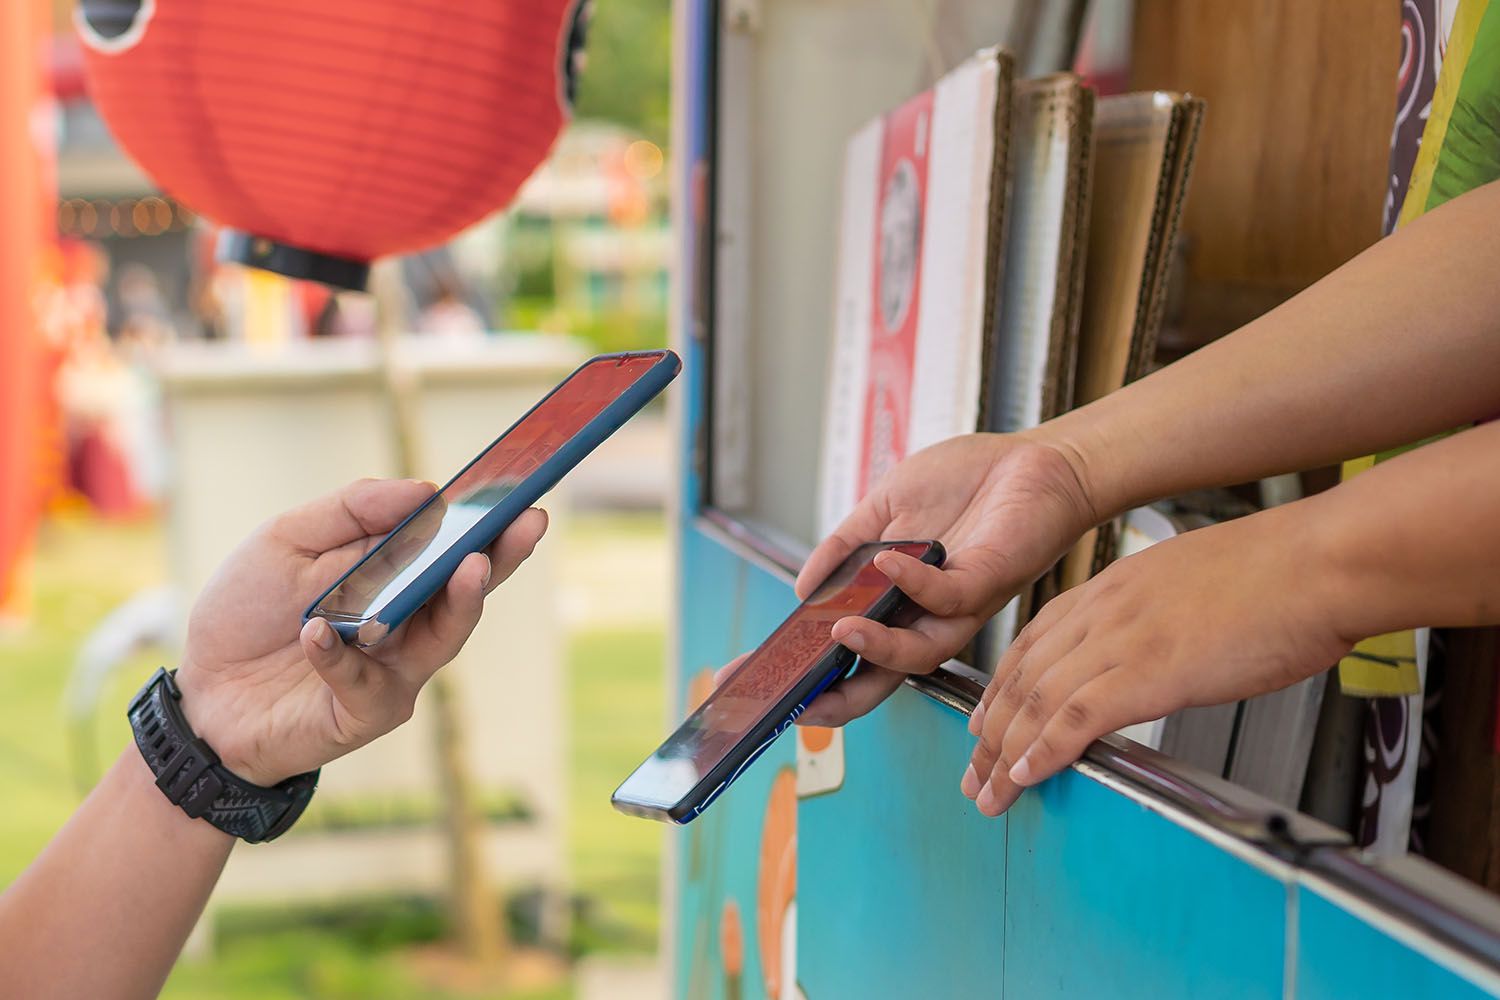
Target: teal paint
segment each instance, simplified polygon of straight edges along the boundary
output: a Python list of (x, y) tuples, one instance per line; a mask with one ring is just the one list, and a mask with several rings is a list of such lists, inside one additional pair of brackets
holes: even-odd
[(1296, 1000), (1330, 1000), (1349, 997), (1441, 998), (1445, 1000), (1468, 1000), (1495, 995), (1404, 944), (1305, 886), (1297, 887), (1297, 933)]
[(851, 724), (845, 733), (845, 781), (840, 791), (801, 800), (799, 815), (798, 959), (806, 1000), (836, 1000), (843, 997), (1000, 997), (1005, 907), (1006, 820), (985, 819), (959, 791), (959, 779), (973, 742), (966, 729), (966, 717), (905, 688), (870, 715)]
[(1067, 771), (1022, 797), (1010, 811), (1005, 946), (1005, 996), (1032, 998), (1276, 998), (1282, 995), (1287, 888), (1284, 882), (1124, 795), (1074, 771)]

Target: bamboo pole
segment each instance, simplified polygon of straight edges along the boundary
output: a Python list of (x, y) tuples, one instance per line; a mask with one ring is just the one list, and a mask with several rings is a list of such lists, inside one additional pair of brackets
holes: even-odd
[[(427, 691), (434, 722), (436, 760), (448, 846), (449, 870), (448, 904), (460, 947), (465, 957), (478, 962), (497, 962), (507, 954), (509, 945), (497, 895), (490, 882), (483, 854), (483, 823), (474, 800), (473, 785), (467, 764), (466, 741), (451, 665), (428, 682)], [(413, 376), (396, 362), (396, 345), (404, 309), (404, 291), (393, 265), (384, 264), (374, 267), (370, 282), (378, 306), (379, 367), (399, 475), (409, 478), (420, 476), (422, 466)]]

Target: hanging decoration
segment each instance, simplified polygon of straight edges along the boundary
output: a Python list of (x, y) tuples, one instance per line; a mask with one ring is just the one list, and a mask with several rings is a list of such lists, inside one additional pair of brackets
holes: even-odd
[(570, 114), (593, 0), (506, 0), (445, 4), (404, 0), (250, 0), (81, 0), (75, 14), (93, 100), (121, 145), (171, 195), (224, 227), (220, 258), (348, 288), (363, 288), (372, 259), (435, 245), (506, 204), (547, 154)]

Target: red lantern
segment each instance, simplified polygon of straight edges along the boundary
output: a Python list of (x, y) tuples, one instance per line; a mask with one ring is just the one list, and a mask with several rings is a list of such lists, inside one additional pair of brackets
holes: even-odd
[(121, 144), (161, 185), (195, 210), (230, 228), (220, 245), (220, 257), (347, 287), (363, 287), (371, 259), (439, 243), (507, 202), (546, 155), (569, 114), (591, 0), (483, 0), (465, 3), (389, 0), (81, 0), (74, 19), (85, 44), (87, 74), (96, 106)]

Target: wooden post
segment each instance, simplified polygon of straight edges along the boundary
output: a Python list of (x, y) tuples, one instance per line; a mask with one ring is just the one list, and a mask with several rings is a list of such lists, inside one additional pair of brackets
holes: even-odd
[[(509, 946), (498, 898), (490, 883), (483, 853), (483, 821), (477, 810), (467, 764), (465, 736), (450, 666), (427, 683), (427, 698), (433, 714), (436, 755), (449, 857), (449, 908), (463, 954), (475, 962), (496, 962), (506, 954)], [(407, 478), (418, 476), (423, 466), (420, 454), (415, 388), (411, 373), (402, 371), (395, 357), (404, 303), (398, 273), (391, 264), (375, 266), (370, 283), (377, 302), (381, 378), (395, 447), (398, 473)]]

